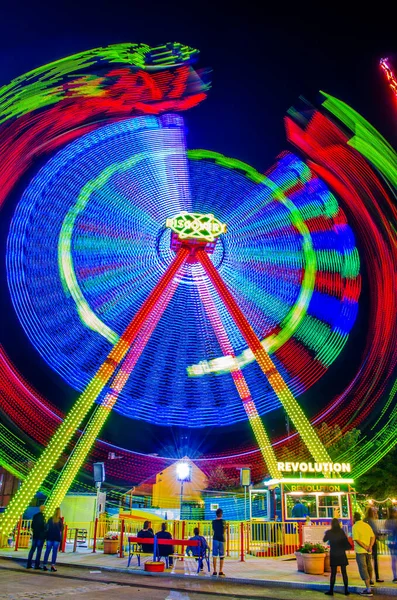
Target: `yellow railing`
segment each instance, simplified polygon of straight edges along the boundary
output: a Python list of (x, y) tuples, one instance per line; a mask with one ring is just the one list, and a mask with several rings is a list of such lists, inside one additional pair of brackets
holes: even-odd
[[(232, 521), (227, 524), (225, 548), (226, 556), (244, 560), (246, 556), (253, 555), (259, 557), (276, 557), (292, 554), (300, 544), (299, 527), (298, 522), (264, 522), (260, 521), (244, 522)], [(118, 540), (118, 553), (121, 557), (128, 549), (128, 535), (136, 536), (143, 525), (143, 520), (123, 516), (124, 518), (99, 519), (95, 521), (89, 521), (69, 522), (64, 524), (64, 537), (61, 549), (68, 552), (89, 551), (103, 550), (104, 541), (107, 537), (116, 536)], [(188, 539), (194, 535), (194, 529), (198, 527), (200, 535), (205, 537), (210, 548), (212, 543), (212, 521), (182, 521), (167, 521), (167, 528), (174, 539)], [(12, 537), (3, 537), (0, 541), (2, 547), (12, 547), (16, 550), (27, 548), (30, 544), (31, 532), (31, 521), (25, 520), (20, 520)], [(382, 540), (378, 544), (378, 554), (389, 554), (389, 549), (386, 541)], [(160, 522), (155, 521), (152, 525), (154, 533), (160, 530)]]

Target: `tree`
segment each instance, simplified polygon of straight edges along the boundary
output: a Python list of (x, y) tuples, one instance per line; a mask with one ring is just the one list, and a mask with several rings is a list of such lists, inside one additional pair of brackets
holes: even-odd
[(221, 491), (234, 490), (240, 487), (239, 475), (233, 471), (228, 473), (220, 466), (216, 466), (213, 470), (208, 473), (208, 483), (207, 488), (208, 490)]
[(355, 448), (361, 433), (358, 429), (354, 428), (344, 433), (337, 424), (329, 427), (324, 421), (318, 431), (319, 437), (327, 449), (332, 460), (340, 462), (350, 462), (354, 465), (354, 460)]
[(375, 465), (365, 473), (361, 475), (356, 483), (356, 489), (358, 493), (365, 494), (379, 501), (389, 498), (397, 498), (397, 471), (396, 467), (397, 461), (397, 445)]
[(354, 466), (355, 460), (354, 458), (355, 454), (355, 448), (361, 434), (360, 430), (354, 428), (342, 434), (329, 448), (329, 453), (331, 457), (334, 461), (345, 462), (351, 462)]
[[(339, 462), (350, 462), (354, 464), (354, 449), (360, 436), (360, 431), (354, 428), (344, 433), (337, 424), (329, 426), (324, 421), (317, 430), (320, 439), (327, 449), (332, 460)], [(305, 445), (300, 438), (298, 440), (294, 440), (292, 449), (285, 444), (278, 453), (278, 460), (283, 461), (303, 461), (312, 460)]]

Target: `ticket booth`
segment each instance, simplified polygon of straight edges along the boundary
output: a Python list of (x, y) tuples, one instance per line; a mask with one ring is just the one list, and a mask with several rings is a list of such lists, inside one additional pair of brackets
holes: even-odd
[(324, 484), (319, 482), (315, 484), (308, 484), (302, 483), (296, 484), (282, 484), (282, 496), (284, 505), (283, 510), (286, 520), (293, 519), (305, 519), (305, 516), (300, 516), (298, 511), (295, 510), (298, 502), (306, 508), (311, 520), (319, 520), (330, 519), (335, 518), (351, 520), (351, 504), (350, 500), (351, 488), (349, 484)]
[[(351, 497), (354, 492), (351, 486), (355, 481), (349, 477), (340, 477), (339, 470), (331, 471), (332, 466), (340, 467), (339, 463), (329, 463), (329, 476), (320, 473), (316, 476), (310, 476), (303, 474), (299, 477), (285, 477), (278, 479), (273, 479), (266, 482), (267, 489), (269, 489), (272, 499), (270, 503), (271, 509), (271, 518), (278, 519), (284, 521), (292, 520), (297, 521), (305, 521), (307, 514), (312, 521), (319, 521), (330, 520), (335, 517), (345, 521), (350, 521), (352, 517), (352, 502)], [(281, 465), (308, 465), (313, 469), (312, 463), (277, 463)]]

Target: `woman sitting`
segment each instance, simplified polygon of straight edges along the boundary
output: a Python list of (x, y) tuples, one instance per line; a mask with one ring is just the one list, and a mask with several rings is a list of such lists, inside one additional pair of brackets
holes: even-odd
[[(140, 538), (153, 538), (154, 540), (154, 535), (153, 531), (151, 527), (151, 522), (149, 521), (145, 521), (143, 527), (143, 529), (138, 532), (137, 537)], [(142, 552), (147, 553), (153, 553), (154, 547), (154, 543), (152, 544), (141, 544)]]

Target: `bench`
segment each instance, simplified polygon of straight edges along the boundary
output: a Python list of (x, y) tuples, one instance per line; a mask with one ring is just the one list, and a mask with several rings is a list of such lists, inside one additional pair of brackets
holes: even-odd
[[(165, 557), (166, 567), (169, 568), (169, 556), (176, 558), (174, 559), (183, 558), (185, 554), (174, 553), (168, 556), (161, 557), (160, 554), (159, 546), (170, 546), (191, 547), (197, 547), (201, 548), (201, 544), (199, 540), (173, 539), (158, 539), (155, 534), (154, 538), (140, 538), (132, 536), (128, 536), (129, 548), (129, 555), (127, 567), (129, 567), (134, 554), (137, 556), (138, 566), (140, 566), (140, 558), (141, 554), (148, 554), (141, 551), (137, 548), (141, 544), (153, 544), (153, 560), (157, 561)], [(196, 558), (198, 563), (197, 568), (197, 574), (203, 566), (203, 561), (205, 561), (207, 565), (208, 571), (210, 571), (209, 556), (209, 552), (205, 550), (200, 552)]]
[(157, 555), (157, 543), (158, 541), (156, 536), (153, 538), (143, 538), (135, 536), (128, 536), (129, 550), (129, 554), (127, 566), (128, 568), (135, 553), (137, 557), (138, 567), (140, 567), (140, 559), (142, 554), (147, 555), (149, 554), (139, 549), (142, 544), (149, 545), (153, 545), (153, 561), (156, 561)]
[[(157, 545), (158, 547), (157, 554), (160, 559), (160, 553), (159, 546), (172, 546), (191, 547), (196, 547), (200, 548), (199, 556), (194, 556), (197, 560), (197, 574), (203, 566), (203, 561), (205, 561), (207, 565), (208, 571), (210, 571), (209, 556), (209, 548), (208, 551), (201, 548), (201, 542), (198, 540), (173, 539), (157, 539)], [(176, 552), (168, 556), (164, 556), (166, 563), (166, 567), (169, 568), (169, 556), (171, 556), (177, 560), (185, 557), (185, 553), (181, 554)]]

